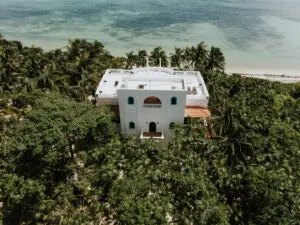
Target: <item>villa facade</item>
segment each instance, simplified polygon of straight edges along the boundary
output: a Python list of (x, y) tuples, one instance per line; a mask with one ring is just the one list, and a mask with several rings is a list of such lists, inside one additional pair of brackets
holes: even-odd
[(121, 131), (125, 133), (137, 135), (142, 139), (152, 138), (157, 139), (166, 139), (169, 135), (169, 130), (173, 127), (175, 123), (184, 122), (184, 117), (199, 117), (203, 118), (210, 117), (210, 113), (207, 109), (208, 106), (209, 96), (205, 83), (200, 73), (196, 71), (176, 71), (172, 69), (160, 67), (144, 67), (130, 70), (124, 70), (110, 69), (105, 72), (98, 86), (96, 93), (96, 99), (97, 105), (109, 105), (117, 107), (120, 117)]

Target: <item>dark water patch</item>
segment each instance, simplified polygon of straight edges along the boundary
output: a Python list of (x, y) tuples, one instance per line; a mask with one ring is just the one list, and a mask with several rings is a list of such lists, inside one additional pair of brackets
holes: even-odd
[[(112, 37), (117, 37), (116, 31), (111, 33), (112, 29), (119, 30), (125, 30), (135, 36), (152, 34), (157, 30), (161, 30), (175, 24), (205, 23), (213, 24), (219, 28), (224, 34), (228, 42), (239, 48), (249, 48), (252, 42), (257, 42), (265, 38), (278, 39), (282, 38), (282, 36), (264, 25), (265, 22), (260, 18), (265, 15), (278, 15), (300, 21), (299, 15), (291, 9), (287, 10), (280, 10), (284, 5), (275, 1), (270, 2), (266, 0), (255, 2), (248, 0), (241, 1), (227, 0), (189, 0), (187, 3), (180, 0), (145, 0), (141, 1), (123, 0), (97, 1), (91, 0), (81, 1), (77, 0), (59, 1), (57, 0), (37, 2), (32, 0), (22, 1), (24, 4), (18, 4), (13, 0), (3, 0), (4, 2), (0, 8), (0, 21), (11, 20), (22, 22), (26, 25), (38, 26), (37, 24), (43, 23), (47, 26), (51, 26), (51, 31), (62, 29), (69, 26), (74, 26), (81, 31), (85, 31), (84, 26), (96, 26), (104, 21), (109, 21), (111, 26), (101, 32), (110, 32)], [(181, 28), (172, 30), (173, 34), (173, 38), (176, 38), (176, 32), (182, 33), (186, 31)], [(40, 30), (38, 28), (27, 31), (36, 33)], [(291, 2), (291, 5), (297, 6), (300, 4)], [(59, 11), (59, 17), (53, 13)], [(202, 31), (197, 31), (200, 35)], [(44, 32), (42, 28), (40, 32)]]
[(117, 32), (111, 32), (108, 34), (112, 37), (118, 37), (119, 35), (119, 33)]
[(4, 19), (2, 20), (9, 19), (14, 19), (16, 18), (21, 19), (25, 19), (29, 17), (37, 17), (46, 15), (51, 13), (50, 11), (46, 10), (39, 10), (21, 9), (1, 9), (0, 7), (0, 19)]
[(124, 42), (132, 42), (132, 37), (128, 36), (124, 36), (122, 37), (118, 37), (117, 40)]
[[(114, 28), (121, 29), (125, 29), (137, 35), (142, 35), (153, 32), (154, 29), (167, 27), (174, 24), (197, 23), (209, 23), (219, 27), (225, 35), (227, 40), (239, 48), (247, 48), (251, 46), (251, 42), (257, 41), (265, 37), (274, 38), (281, 37), (273, 31), (261, 27), (264, 22), (260, 17), (264, 14), (264, 10), (249, 8), (237, 7), (239, 8), (230, 7), (224, 4), (218, 5), (209, 4), (187, 5), (183, 6), (178, 3), (173, 6), (155, 8), (155, 5), (150, 6), (148, 11), (143, 12), (138, 15), (134, 15), (129, 17), (120, 15), (114, 19), (112, 26)], [(240, 32), (240, 34), (228, 32), (229, 28)], [(179, 11), (178, 9), (177, 6), (181, 6)], [(182, 32), (179, 29), (178, 32)]]

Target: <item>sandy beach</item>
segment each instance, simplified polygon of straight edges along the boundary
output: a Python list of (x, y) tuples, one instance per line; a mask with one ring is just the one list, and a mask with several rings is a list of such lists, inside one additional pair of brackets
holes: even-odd
[(227, 72), (231, 73), (300, 75), (300, 66), (299, 62), (300, 54), (300, 17), (298, 1), (293, 0), (277, 1), (273, 0), (249, 1), (216, 1), (192, 0), (188, 2), (184, 2), (177, 0), (167, 0), (161, 1), (157, 4), (150, 0), (136, 1), (121, 0), (117, 1), (92, 0), (86, 1), (73, 0), (69, 1), (47, 0), (40, 1), (28, 0), (0, 0), (0, 31), (6, 39), (20, 40), (27, 46), (36, 45), (48, 50), (66, 47), (68, 39), (83, 38), (89, 41), (97, 40), (103, 43), (106, 49), (114, 55), (125, 56), (125, 52), (136, 51), (142, 49), (149, 51), (155, 47), (160, 46), (168, 53), (173, 52), (175, 46), (182, 48), (195, 45), (203, 41), (209, 46), (220, 47), (225, 56)]
[(300, 82), (300, 72), (292, 71), (271, 70), (267, 71), (263, 71), (250, 68), (246, 69), (236, 69), (226, 70), (227, 73), (231, 75), (234, 74), (239, 74), (243, 77), (249, 77), (261, 79), (264, 79), (272, 81), (277, 81), (285, 83), (295, 83)]

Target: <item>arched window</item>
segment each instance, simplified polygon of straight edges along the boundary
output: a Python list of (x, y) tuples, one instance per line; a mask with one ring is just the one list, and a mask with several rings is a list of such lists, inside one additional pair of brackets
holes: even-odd
[(151, 96), (149, 97), (144, 100), (144, 104), (143, 107), (146, 108), (155, 108), (159, 109), (162, 108), (161, 100), (158, 98), (154, 96)]
[(152, 104), (153, 105), (154, 104), (161, 105), (161, 100), (158, 98), (154, 96), (151, 96), (149, 97), (144, 100), (144, 104)]
[(173, 129), (175, 126), (174, 122), (171, 122), (169, 126), (169, 129)]
[(135, 129), (135, 123), (134, 122), (130, 122), (129, 125), (129, 129)]
[(172, 97), (171, 100), (171, 105), (177, 105), (177, 98), (176, 97)]
[(130, 96), (129, 98), (128, 96), (128, 103), (129, 105), (133, 105), (134, 103), (134, 98)]

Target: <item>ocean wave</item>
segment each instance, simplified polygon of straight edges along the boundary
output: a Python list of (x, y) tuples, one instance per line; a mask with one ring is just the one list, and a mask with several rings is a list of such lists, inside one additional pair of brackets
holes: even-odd
[[(273, 64), (265, 60), (274, 60), (275, 55), (283, 63), (299, 68), (291, 57), (300, 58), (299, 48), (295, 39), (300, 37), (296, 28), (300, 20), (299, 3), (294, 0), (287, 0), (280, 2), (276, 0), (264, 0), (256, 1), (246, 0), (242, 1), (222, 0), (190, 0), (186, 3), (180, 0), (145, 0), (141, 1), (133, 0), (87, 0), (83, 1), (75, 0), (62, 1), (54, 0), (44, 0), (40, 1), (30, 0), (1, 0), (0, 7), (0, 33), (16, 39), (34, 40), (40, 43), (56, 43), (60, 40), (78, 37), (103, 40), (111, 48), (123, 46), (126, 52), (128, 45), (133, 51), (137, 45), (147, 48), (157, 45), (165, 46), (169, 49), (173, 46), (184, 46), (202, 41), (222, 47), (227, 55), (229, 64), (242, 64), (247, 65), (247, 60), (261, 61), (268, 65)], [(285, 54), (280, 52), (287, 52), (291, 63), (285, 61)], [(266, 21), (265, 17), (275, 18)]]

